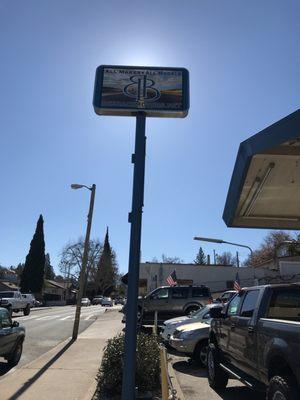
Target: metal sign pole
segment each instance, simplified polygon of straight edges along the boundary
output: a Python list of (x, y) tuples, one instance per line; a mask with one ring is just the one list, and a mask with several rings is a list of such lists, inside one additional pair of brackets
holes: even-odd
[(146, 141), (145, 130), (146, 118), (143, 112), (137, 114), (136, 121), (135, 152), (132, 156), (132, 162), (134, 166), (133, 185), (132, 210), (128, 217), (131, 224), (128, 279), (128, 289), (126, 311), (125, 349), (125, 356), (123, 370), (122, 395), (122, 400), (131, 400), (135, 399), (135, 379), (136, 357), (137, 321), (137, 308), (140, 261), (141, 229), (144, 192), (145, 158)]

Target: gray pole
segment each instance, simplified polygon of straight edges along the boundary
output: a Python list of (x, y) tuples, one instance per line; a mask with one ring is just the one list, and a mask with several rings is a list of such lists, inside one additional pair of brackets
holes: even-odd
[(129, 222), (131, 223), (130, 244), (129, 258), (128, 281), (126, 312), (125, 347), (125, 356), (123, 370), (122, 395), (122, 400), (135, 400), (135, 379), (136, 357), (137, 321), (137, 310), (138, 290), (139, 278), (140, 256), (141, 232), (142, 215), (144, 192), (145, 156), (146, 141), (145, 130), (146, 117), (143, 113), (139, 113), (136, 118), (135, 152), (132, 157), (132, 163), (134, 164), (133, 185), (132, 210), (129, 216)]
[(239, 259), (239, 254), (237, 250), (236, 255), (237, 268), (238, 267), (240, 266)]
[(96, 186), (94, 183), (91, 188), (88, 189), (92, 191), (91, 192), (90, 203), (88, 217), (85, 241), (84, 245), (84, 249), (82, 263), (82, 267), (80, 273), (79, 286), (79, 290), (77, 298), (77, 303), (73, 331), (72, 339), (77, 340), (80, 319), (81, 307), (81, 303), (85, 284), (86, 272), (88, 257), (89, 247), (90, 233), (91, 229), (93, 212), (95, 195)]

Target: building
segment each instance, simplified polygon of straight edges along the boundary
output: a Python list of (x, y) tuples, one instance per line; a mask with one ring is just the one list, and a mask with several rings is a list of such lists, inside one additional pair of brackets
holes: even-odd
[(187, 285), (205, 285), (209, 287), (212, 293), (221, 292), (232, 288), (238, 272), (241, 286), (252, 286), (255, 282), (254, 274), (255, 270), (251, 267), (238, 267), (223, 265), (208, 265), (186, 264), (172, 264), (147, 262), (140, 264), (140, 269), (139, 292), (141, 296), (151, 291), (160, 286), (167, 285), (167, 278), (175, 269), (178, 282), (178, 284)]
[(77, 290), (76, 290), (71, 282), (58, 282), (51, 280), (45, 279), (43, 294), (43, 298), (47, 306), (48, 305), (63, 305), (75, 303)]

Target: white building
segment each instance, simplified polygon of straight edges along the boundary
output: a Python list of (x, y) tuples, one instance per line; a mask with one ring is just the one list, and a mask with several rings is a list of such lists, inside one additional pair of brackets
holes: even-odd
[(178, 282), (178, 284), (199, 285), (205, 285), (209, 287), (212, 293), (224, 291), (233, 288), (233, 284), (236, 278), (236, 274), (238, 273), (241, 286), (250, 286), (254, 284), (254, 269), (249, 267), (242, 267), (238, 268), (233, 266), (215, 265), (178, 264), (172, 264), (147, 262), (140, 264), (140, 294), (144, 294), (149, 292), (160, 286), (167, 285), (166, 279), (175, 269)]

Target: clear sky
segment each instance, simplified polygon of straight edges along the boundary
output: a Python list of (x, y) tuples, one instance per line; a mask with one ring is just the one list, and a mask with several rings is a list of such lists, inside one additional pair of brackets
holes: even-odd
[[(0, 166), (1, 176), (0, 217), (0, 263), (6, 266), (24, 262), (39, 214), (44, 215), (46, 249), (50, 254), (53, 266), (58, 267), (60, 250), (67, 242), (84, 234), (89, 197), (86, 190), (73, 191), (68, 187), (72, 182), (97, 185), (94, 220), (92, 236), (103, 240), (108, 224), (111, 244), (116, 251), (121, 271), (126, 271), (128, 266), (129, 226), (127, 219), (131, 207), (132, 177), (133, 168), (130, 159), (133, 151), (135, 120), (131, 117), (100, 117), (93, 112), (92, 101), (95, 68), (100, 64), (109, 64), (186, 67), (190, 72), (190, 113), (186, 119), (148, 119), (145, 200), (142, 241), (142, 260), (146, 261), (164, 254), (181, 257), (186, 262), (193, 261), (200, 244), (191, 239), (196, 235), (215, 237), (247, 244), (256, 248), (267, 231), (227, 228), (221, 218), (239, 142), (299, 108), (300, 72), (300, 2), (296, 0), (154, 0), (150, 1), (46, 0), (0, 0)], [(218, 252), (237, 249), (215, 245)], [(212, 252), (213, 247), (203, 244), (203, 250)], [(241, 258), (248, 256), (246, 251), (241, 250)]]

